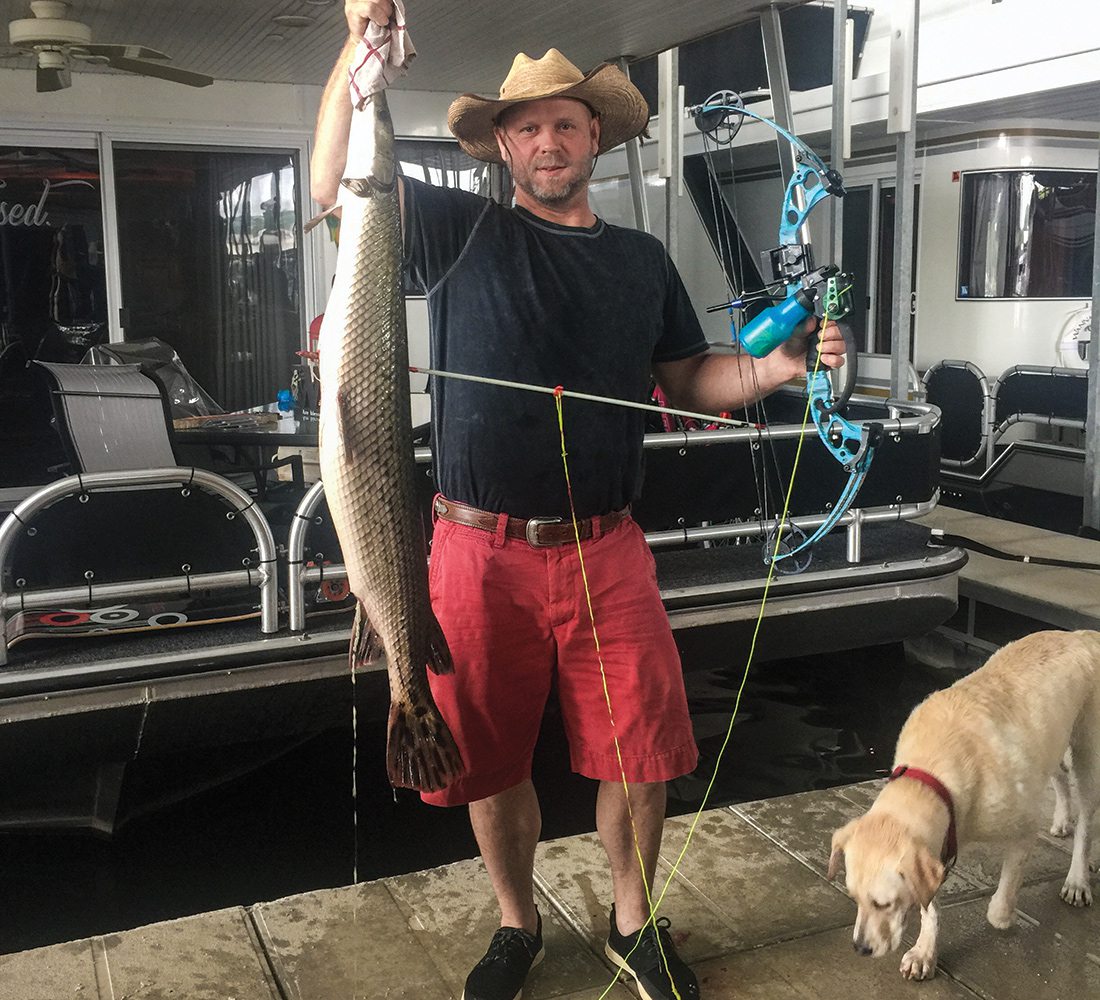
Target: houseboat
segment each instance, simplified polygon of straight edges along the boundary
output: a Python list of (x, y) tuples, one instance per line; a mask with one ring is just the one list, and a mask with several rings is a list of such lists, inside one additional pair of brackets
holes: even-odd
[[(0, 60), (0, 522), (0, 804), (0, 828), (73, 825), (108, 832), (129, 816), (241, 770), (350, 717), (348, 591), (310, 450), (316, 436), (315, 397), (303, 359), (335, 269), (335, 225), (302, 234), (316, 207), (309, 200), (309, 158), (320, 93), (346, 31), (341, 5), (323, 0), (248, 1), (192, 12), (154, 0), (137, 7), (33, 1), (18, 16)], [(674, 629), (722, 629), (746, 650), (768, 592), (757, 660), (901, 639), (933, 629), (954, 612), (963, 550), (933, 543), (916, 521), (940, 500), (947, 427), (924, 375), (953, 360), (995, 377), (1014, 366), (1086, 369), (1080, 318), (1091, 302), (1100, 46), (1090, 7), (1068, 0), (1039, 25), (1019, 5), (932, 1), (867, 6), (687, 2), (673, 19), (651, 0), (625, 5), (557, 4), (552, 29), (536, 4), (464, 7), (423, 0), (408, 10), (418, 58), (389, 96), (406, 174), (507, 199), (507, 177), (463, 155), (446, 129), (446, 107), (457, 92), (493, 93), (516, 51), (558, 47), (580, 66), (619, 61), (651, 102), (650, 137), (600, 156), (591, 189), (595, 211), (610, 223), (646, 228), (667, 243), (715, 350), (733, 350), (747, 313), (729, 303), (769, 281), (765, 263), (779, 227), (795, 144), (762, 119), (778, 122), (837, 172), (843, 189), (804, 222), (818, 261), (851, 274), (855, 388), (842, 413), (857, 435), (873, 427), (875, 455), (853, 496), (840, 501), (853, 478), (805, 421), (804, 387), (782, 389), (747, 426), (702, 426), (652, 415), (645, 489), (634, 510), (654, 550), (664, 602)], [(806, 441), (786, 524), (816, 543), (778, 567), (766, 558), (800, 443)], [(427, 366), (427, 306), (407, 299), (411, 360)], [(364, 711), (386, 711), (384, 676), (375, 670), (355, 689)], [(426, 510), (432, 493), (430, 438), (412, 440)], [(428, 422), (431, 401), (422, 376), (410, 377), (413, 424)], [(913, 115), (901, 132), (894, 113), (908, 72)], [(913, 192), (896, 182), (906, 145), (915, 166)], [(910, 268), (896, 267), (895, 232), (909, 235)], [(736, 106), (720, 137), (704, 109)]]

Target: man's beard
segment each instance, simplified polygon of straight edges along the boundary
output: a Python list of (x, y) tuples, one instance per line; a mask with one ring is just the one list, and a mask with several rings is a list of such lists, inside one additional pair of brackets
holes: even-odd
[(548, 184), (537, 181), (538, 170), (534, 167), (521, 176), (513, 172), (513, 178), (517, 186), (536, 201), (548, 207), (557, 207), (570, 202), (587, 184), (594, 166), (594, 157), (590, 155), (583, 160), (573, 165), (574, 175), (568, 182), (562, 183), (556, 180)]

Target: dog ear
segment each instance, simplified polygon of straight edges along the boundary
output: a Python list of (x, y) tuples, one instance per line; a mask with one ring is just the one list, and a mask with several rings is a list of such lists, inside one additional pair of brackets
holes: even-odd
[(919, 845), (913, 853), (903, 862), (901, 875), (912, 887), (916, 898), (922, 908), (927, 908), (934, 896), (941, 886), (946, 876), (946, 870), (942, 862), (931, 854), (924, 845)]
[(833, 833), (831, 843), (831, 852), (827, 872), (827, 878), (831, 880), (837, 875), (844, 858), (844, 850), (851, 837), (856, 821), (853, 820)]

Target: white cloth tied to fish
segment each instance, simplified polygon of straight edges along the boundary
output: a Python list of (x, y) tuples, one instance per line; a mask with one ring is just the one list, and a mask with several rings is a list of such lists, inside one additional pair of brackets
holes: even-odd
[(388, 25), (381, 26), (369, 21), (362, 41), (358, 45), (349, 68), (349, 83), (352, 101), (358, 108), (366, 98), (384, 89), (405, 73), (416, 51), (407, 33), (405, 14), (402, 0), (394, 0), (394, 10)]

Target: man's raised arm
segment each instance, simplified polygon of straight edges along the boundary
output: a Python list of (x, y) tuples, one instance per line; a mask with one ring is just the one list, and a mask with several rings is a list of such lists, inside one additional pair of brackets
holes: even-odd
[(345, 13), (349, 34), (326, 84), (322, 97), (315, 130), (313, 150), (310, 163), (311, 197), (323, 207), (328, 208), (335, 204), (345, 164), (352, 109), (348, 85), (348, 69), (352, 56), (366, 29), (368, 20), (383, 25), (388, 23), (393, 11), (391, 0), (345, 0)]

